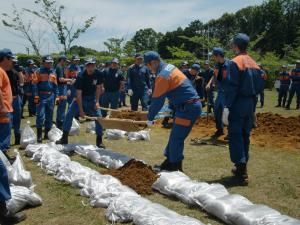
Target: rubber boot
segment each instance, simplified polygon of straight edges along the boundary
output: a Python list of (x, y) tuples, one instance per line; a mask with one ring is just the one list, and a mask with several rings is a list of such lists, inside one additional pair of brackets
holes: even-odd
[(56, 141), (56, 144), (68, 144), (68, 138), (69, 132), (67, 132), (63, 131), (63, 134), (60, 140)]
[(102, 136), (98, 135), (96, 139), (96, 145), (98, 148), (102, 148), (105, 149), (105, 147), (103, 143)]
[(42, 128), (37, 128), (37, 141), (38, 143), (42, 143)]
[(274, 107), (278, 107), (276, 108), (281, 107), (281, 104), (279, 103)]
[(25, 220), (26, 218), (26, 217), (25, 213), (21, 212), (13, 214), (14, 213), (10, 213), (7, 209), (6, 204), (5, 202), (0, 202), (0, 224), (16, 224), (20, 222)]
[(15, 134), (15, 145), (20, 145), (21, 134)]
[(57, 121), (56, 123), (56, 127), (61, 130), (62, 130), (63, 124), (61, 121)]
[(290, 110), (290, 104), (287, 104), (286, 106), (286, 110)]
[(51, 129), (46, 129), (45, 127), (44, 136), (44, 140), (47, 140), (48, 138), (48, 134), (50, 130)]
[(155, 166), (154, 169), (154, 170), (158, 172), (163, 171), (179, 171), (183, 172), (182, 165), (182, 161), (174, 163), (169, 162), (167, 159), (159, 166)]
[(17, 157), (13, 156), (12, 157), (8, 155), (7, 151), (3, 152), (3, 153), (10, 163), (11, 165), (15, 162), (16, 158)]
[(169, 166), (169, 162), (170, 163), (168, 159), (166, 159), (159, 165), (154, 165), (154, 171), (159, 172), (163, 170), (167, 170), (165, 169)]
[(243, 186), (247, 186), (249, 182), (249, 179), (247, 171), (247, 164), (245, 163), (237, 165), (236, 164), (236, 169), (234, 170), (233, 168), (232, 172), (235, 176), (239, 184)]
[(284, 107), (285, 109), (286, 99), (284, 99), (282, 105), (283, 109)]
[(223, 135), (224, 135), (224, 133), (223, 129), (218, 129), (214, 134), (212, 137), (213, 138), (217, 138)]

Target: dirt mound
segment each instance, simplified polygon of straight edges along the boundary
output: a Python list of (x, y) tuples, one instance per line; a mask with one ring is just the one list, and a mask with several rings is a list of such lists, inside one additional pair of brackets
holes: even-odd
[(131, 119), (137, 121), (143, 121), (147, 120), (147, 112), (140, 112), (138, 111), (136, 112), (128, 110), (122, 110), (118, 112), (113, 111), (111, 112), (111, 116), (112, 118), (125, 119)]
[(124, 166), (118, 169), (114, 170), (109, 170), (105, 173), (113, 176), (120, 180), (123, 184), (128, 186), (133, 189), (138, 193), (142, 195), (149, 195), (153, 193), (152, 188), (151, 188), (153, 183), (157, 180), (158, 176), (152, 169), (151, 166), (149, 166), (140, 161), (138, 161), (133, 159), (129, 161), (124, 165)]

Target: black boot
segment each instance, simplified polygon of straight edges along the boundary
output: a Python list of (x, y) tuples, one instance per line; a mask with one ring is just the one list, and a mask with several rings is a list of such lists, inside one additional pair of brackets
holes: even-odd
[(105, 149), (105, 147), (103, 143), (102, 136), (98, 135), (96, 139), (96, 145), (98, 148), (102, 148)]
[(56, 144), (68, 144), (68, 138), (69, 132), (67, 132), (63, 131), (63, 134), (61, 139), (57, 141), (56, 140)]
[(289, 103), (286, 107), (286, 110), (290, 110), (290, 106)]
[(235, 167), (236, 168), (232, 169), (232, 172), (236, 179), (239, 185), (246, 186), (249, 184), (249, 179), (247, 171), (247, 165), (246, 163), (242, 163), (244, 164), (235, 165)]
[(0, 202), (0, 224), (15, 224), (25, 220), (26, 219), (26, 215), (22, 212), (17, 213), (13, 214), (8, 211), (6, 207), (6, 203), (4, 202)]
[(11, 165), (15, 162), (16, 158), (15, 156), (12, 157), (8, 155), (7, 151), (3, 152), (3, 153), (6, 157), (10, 163)]
[(223, 135), (224, 135), (224, 133), (223, 129), (218, 129), (212, 137), (213, 138), (217, 138)]
[(46, 129), (45, 127), (44, 136), (44, 140), (47, 140), (48, 138), (48, 134), (50, 130), (51, 129)]
[(156, 165), (154, 166), (154, 170), (158, 172), (163, 171), (179, 171), (183, 172), (182, 165), (182, 161), (176, 163), (172, 163), (167, 160), (169, 159), (166, 159), (160, 166)]
[(15, 145), (20, 145), (21, 134), (15, 134)]
[(279, 103), (274, 107), (278, 107), (276, 108), (281, 107), (281, 104)]
[(159, 172), (163, 170), (167, 170), (165, 169), (168, 168), (169, 164), (170, 163), (168, 159), (166, 159), (159, 165), (154, 165), (154, 170), (157, 172)]
[(56, 123), (56, 127), (61, 130), (62, 130), (63, 124), (61, 121), (57, 121)]
[(37, 141), (38, 143), (42, 143), (42, 128), (37, 128)]

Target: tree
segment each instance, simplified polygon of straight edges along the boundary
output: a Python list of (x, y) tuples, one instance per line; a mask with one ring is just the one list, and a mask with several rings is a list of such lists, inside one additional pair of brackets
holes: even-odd
[(104, 43), (104, 44), (108, 50), (108, 52), (111, 56), (115, 57), (120, 58), (122, 54), (122, 43), (124, 42), (124, 38), (110, 38), (105, 42)]
[(171, 46), (167, 46), (167, 48), (172, 55), (173, 58), (185, 60), (195, 60), (196, 58), (194, 54), (188, 51), (182, 50), (184, 49), (184, 45), (183, 45), (179, 47)]
[(158, 44), (161, 39), (163, 35), (161, 33), (157, 33), (156, 31), (151, 28), (147, 28), (145, 29), (141, 29), (135, 33), (135, 34), (132, 39), (132, 41), (134, 44), (135, 48), (137, 52), (143, 52), (148, 50), (152, 50), (157, 51)]
[(81, 46), (74, 45), (76, 46), (72, 46), (69, 51), (70, 54), (75, 54), (81, 56), (92, 55), (96, 56), (94, 55), (97, 55), (98, 52), (95, 50), (90, 48), (86, 48)]
[(134, 56), (135, 53), (136, 55), (136, 51), (134, 43), (132, 40), (128, 40), (130, 41), (127, 41), (123, 48), (123, 53), (128, 57), (130, 57)]
[(8, 14), (6, 13), (2, 13), (3, 18), (2, 21), (3, 25), (8, 28), (14, 31), (14, 34), (18, 36), (23, 38), (29, 42), (36, 55), (40, 56), (40, 52), (42, 44), (43, 37), (45, 32), (44, 32), (39, 29), (35, 31), (33, 30), (33, 26), (34, 22), (31, 20), (26, 21), (24, 18), (23, 12), (18, 10), (15, 6), (16, 5), (12, 5), (13, 9), (12, 13)]
[(80, 37), (80, 35), (86, 32), (94, 22), (96, 18), (95, 16), (90, 17), (90, 18), (83, 22), (82, 26), (75, 27), (73, 20), (70, 24), (65, 20), (63, 18), (63, 14), (65, 7), (62, 5), (58, 5), (55, 0), (35, 0), (35, 4), (40, 5), (40, 11), (36, 11), (28, 9), (23, 9), (33, 14), (46, 21), (51, 27), (57, 38), (59, 42), (63, 47), (64, 53), (68, 53), (73, 42)]

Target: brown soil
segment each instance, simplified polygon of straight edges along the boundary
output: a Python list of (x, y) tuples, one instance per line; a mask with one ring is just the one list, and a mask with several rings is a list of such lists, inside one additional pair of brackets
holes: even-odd
[[(273, 147), (285, 149), (290, 150), (300, 150), (300, 116), (294, 117), (284, 117), (278, 114), (266, 113), (257, 113), (257, 128), (252, 129), (251, 136), (251, 143), (258, 146), (263, 147)], [(189, 138), (207, 138), (214, 134), (215, 130), (216, 132), (215, 123), (213, 117), (208, 118), (204, 117), (199, 119), (194, 126)], [(227, 133), (227, 129), (224, 129), (225, 135), (220, 137), (219, 140), (223, 140)]]
[(123, 184), (128, 186), (133, 189), (138, 193), (142, 195), (149, 195), (153, 193), (152, 188), (152, 184), (157, 180), (158, 176), (152, 169), (151, 166), (149, 166), (140, 161), (138, 161), (133, 159), (128, 162), (122, 167), (118, 169), (114, 170), (107, 170), (105, 173), (113, 176), (120, 180)]
[(128, 110), (122, 110), (119, 112), (111, 112), (111, 116), (112, 118), (125, 119), (131, 119), (137, 121), (145, 121), (147, 117), (147, 113), (143, 112), (136, 112)]

